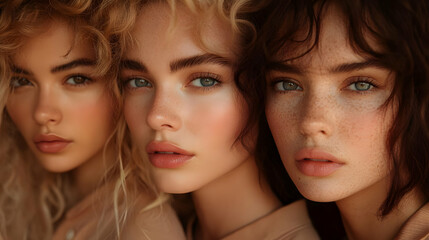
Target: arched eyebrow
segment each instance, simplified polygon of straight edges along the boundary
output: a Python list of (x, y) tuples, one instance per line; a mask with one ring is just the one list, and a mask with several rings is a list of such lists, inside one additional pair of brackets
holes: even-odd
[(34, 74), (30, 71), (18, 66), (14, 65), (12, 67), (12, 71), (17, 74), (32, 75)]
[(386, 66), (379, 61), (375, 59), (371, 59), (360, 62), (354, 62), (341, 64), (330, 69), (330, 72), (337, 73), (350, 72), (367, 68), (380, 68), (384, 69), (387, 68)]
[(170, 70), (171, 72), (175, 72), (181, 69), (190, 67), (203, 64), (211, 64), (209, 63), (216, 64), (226, 66), (231, 66), (231, 61), (228, 59), (224, 57), (218, 55), (212, 54), (207, 53), (207, 54), (198, 55), (185, 58), (172, 61), (170, 64)]
[[(50, 69), (51, 73), (55, 73), (68, 70), (75, 68), (79, 66), (91, 66), (95, 65), (95, 61), (90, 59), (84, 58), (80, 58), (82, 59), (77, 59), (67, 63), (56, 66)], [(34, 74), (30, 71), (16, 65), (12, 65), (12, 70), (13, 72), (19, 74), (32, 75)]]
[[(369, 59), (359, 62), (355, 62), (343, 63), (336, 66), (331, 67), (329, 70), (330, 73), (343, 73), (355, 71), (367, 68), (373, 68), (386, 69), (387, 67), (381, 62), (375, 59)], [(306, 68), (302, 66), (297, 64), (293, 64), (286, 62), (277, 62), (269, 65), (268, 68), (271, 71), (276, 71), (295, 74), (304, 74), (307, 72)]]
[(51, 69), (51, 73), (54, 73), (64, 71), (75, 68), (79, 66), (93, 66), (95, 65), (95, 61), (90, 59), (84, 58), (80, 58), (64, 64), (56, 66)]
[[(201, 55), (197, 55), (189, 57), (173, 60), (170, 64), (170, 71), (174, 73), (181, 69), (190, 67), (203, 64), (216, 64), (226, 66), (231, 66), (231, 61), (227, 58), (223, 57), (213, 54), (203, 54)], [(148, 73), (148, 69), (143, 62), (135, 59), (125, 59), (121, 61), (121, 68), (142, 72), (144, 73)]]

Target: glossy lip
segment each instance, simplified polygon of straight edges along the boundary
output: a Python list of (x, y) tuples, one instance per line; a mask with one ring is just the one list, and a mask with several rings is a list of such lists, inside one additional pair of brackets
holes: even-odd
[(324, 177), (329, 175), (333, 173), (338, 169), (344, 165), (344, 163), (340, 161), (335, 157), (329, 153), (323, 151), (315, 148), (306, 148), (302, 149), (295, 154), (295, 163), (300, 172), (307, 176)]
[(50, 154), (58, 153), (65, 149), (72, 141), (60, 137), (53, 134), (41, 134), (36, 136), (33, 140), (38, 150), (44, 153), (52, 153)]
[(146, 147), (146, 151), (149, 157), (149, 159), (153, 166), (160, 168), (178, 168), (184, 164), (194, 156), (194, 154), (180, 148), (171, 143), (167, 142), (161, 142), (151, 141)]

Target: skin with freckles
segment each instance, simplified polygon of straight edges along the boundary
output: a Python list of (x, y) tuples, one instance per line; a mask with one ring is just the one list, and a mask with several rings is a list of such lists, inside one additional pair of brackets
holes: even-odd
[[(66, 172), (81, 166), (90, 165), (90, 162), (97, 162), (101, 164), (103, 147), (108, 137), (113, 131), (111, 100), (104, 86), (103, 79), (92, 76), (94, 59), (93, 51), (89, 42), (79, 42), (74, 44), (74, 33), (63, 21), (53, 21), (47, 30), (36, 36), (27, 40), (20, 50), (11, 58), (15, 69), (11, 83), (12, 91), (6, 105), (7, 112), (23, 136), (27, 144), (44, 168), (52, 172)], [(49, 140), (52, 136), (61, 138), (66, 142), (63, 147), (59, 148), (41, 145), (39, 140)]]
[[(388, 176), (387, 155), (385, 143), (393, 112), (391, 105), (382, 107), (390, 94), (393, 86), (390, 71), (374, 65), (370, 65), (357, 68), (352, 66), (358, 64), (363, 65), (368, 60), (354, 52), (347, 43), (345, 32), (338, 33), (338, 27), (345, 29), (335, 16), (325, 19), (325, 26), (322, 30), (320, 44), (316, 50), (301, 58), (286, 63), (290, 68), (274, 70), (269, 73), (268, 96), (266, 110), (268, 121), (285, 166), (301, 193), (307, 198), (317, 201), (334, 201), (347, 197), (382, 181)], [(301, 167), (298, 161), (302, 151), (313, 152), (319, 151), (331, 154), (337, 164), (334, 172), (330, 173), (330, 166), (312, 166), (310, 162)], [(337, 184), (344, 181), (348, 184)]]
[[(181, 12), (172, 36), (168, 36), (169, 16), (168, 8), (154, 7), (152, 5), (144, 8), (137, 22), (139, 27), (135, 29), (134, 34), (139, 43), (137, 49), (127, 52), (126, 57), (127, 61), (137, 62), (145, 68), (133, 69), (129, 66), (124, 68), (122, 77), (126, 83), (126, 96), (124, 109), (127, 122), (133, 134), (133, 139), (138, 145), (142, 154), (146, 155), (146, 146), (152, 142), (167, 142), (188, 152), (193, 157), (181, 166), (173, 169), (158, 167), (153, 168), (155, 180), (162, 191), (173, 193), (182, 193), (194, 191), (227, 173), (249, 159), (250, 155), (239, 143), (234, 143), (245, 121), (242, 97), (239, 96), (233, 80), (232, 62), (234, 55), (222, 56), (212, 55), (202, 50), (196, 43), (191, 26), (192, 19)], [(220, 29), (220, 22), (213, 22), (204, 35), (216, 42), (220, 42), (223, 51), (227, 51), (233, 40), (227, 38), (230, 34), (225, 27)], [(164, 11), (166, 17), (159, 17), (158, 11)], [(188, 64), (193, 61), (199, 62), (195, 64)]]
[[(378, 209), (385, 199), (391, 184), (390, 175), (390, 159), (387, 149), (387, 136), (396, 112), (397, 100), (387, 101), (392, 92), (395, 74), (383, 67), (371, 58), (359, 54), (349, 45), (347, 29), (342, 16), (333, 5), (326, 9), (322, 23), (319, 43), (311, 52), (297, 59), (286, 61), (282, 66), (278, 66), (270, 70), (267, 76), (267, 93), (266, 116), (285, 168), (302, 195), (311, 200), (319, 202), (335, 201), (340, 211), (347, 234), (350, 239), (392, 239), (402, 225), (425, 201), (417, 191), (413, 191), (404, 197), (406, 204), (399, 204), (398, 209), (381, 220), (377, 216)], [(279, 56), (285, 59), (292, 56)], [(375, 43), (370, 41), (376, 47)]]

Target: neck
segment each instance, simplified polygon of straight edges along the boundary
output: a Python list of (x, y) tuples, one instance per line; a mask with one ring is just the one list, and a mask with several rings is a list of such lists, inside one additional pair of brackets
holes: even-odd
[(388, 192), (388, 188), (390, 181), (389, 176), (371, 187), (345, 199), (336, 202), (341, 214), (343, 222), (349, 240), (372, 239), (393, 239), (397, 234), (402, 226), (407, 220), (411, 216), (424, 204), (425, 200), (421, 193), (416, 190), (412, 191), (403, 197), (397, 207), (392, 210), (388, 215), (381, 217), (379, 214), (379, 209), (387, 196)]
[(107, 151), (105, 155), (107, 159), (104, 159), (103, 152), (102, 148), (96, 155), (91, 158), (75, 169), (70, 172), (70, 193), (68, 199), (69, 206), (72, 206), (81, 201), (88, 196), (101, 184), (103, 176), (107, 168), (109, 162), (112, 162), (111, 157), (109, 158), (106, 156), (114, 156), (114, 153), (111, 151)]
[(196, 231), (196, 239), (218, 239), (227, 235), (272, 212), (281, 206), (280, 202), (270, 189), (265, 180), (259, 177), (257, 166), (253, 158), (249, 158), (243, 163), (227, 174), (196, 191), (192, 194), (198, 218), (198, 223)]

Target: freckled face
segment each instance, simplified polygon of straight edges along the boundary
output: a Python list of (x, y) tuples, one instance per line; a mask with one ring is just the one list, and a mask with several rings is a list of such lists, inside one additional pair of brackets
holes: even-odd
[(52, 21), (47, 30), (27, 40), (12, 59), (15, 70), (11, 83), (12, 91), (7, 102), (6, 110), (24, 138), (29, 147), (43, 166), (49, 171), (56, 172), (65, 172), (76, 168), (89, 161), (102, 158), (102, 149), (108, 137), (113, 130), (111, 100), (105, 89), (103, 79), (91, 77), (94, 70), (93, 62), (95, 58), (90, 43), (81, 41), (74, 43), (75, 34), (64, 22)]
[(352, 50), (347, 40), (347, 31), (340, 16), (331, 8), (327, 12), (323, 22), (319, 46), (306, 56), (286, 63), (287, 67), (272, 70), (268, 75), (268, 95), (266, 111), (268, 121), (285, 167), (297, 187), (305, 197), (315, 201), (338, 201), (373, 188), (386, 187), (389, 170), (388, 164), (389, 160), (386, 148), (387, 133), (395, 113), (393, 103), (383, 107), (393, 88), (393, 74), (387, 69), (381, 67), (369, 59), (361, 56)]
[[(170, 193), (182, 193), (194, 191), (223, 176), (244, 162), (249, 156), (240, 144), (233, 144), (243, 126), (245, 120), (243, 108), (244, 101), (238, 93), (234, 83), (231, 63), (233, 56), (214, 55), (205, 51), (199, 46), (194, 34), (194, 24), (197, 20), (183, 9), (179, 7), (177, 19), (172, 32), (169, 32), (171, 14), (168, 6), (161, 4), (149, 4), (142, 9), (133, 34), (139, 44), (127, 52), (123, 65), (122, 76), (126, 89), (124, 112), (133, 140), (144, 157), (150, 159), (156, 183), (161, 190)], [(231, 33), (226, 27), (216, 20), (212, 19), (204, 30), (202, 35), (216, 45), (217, 50), (230, 53), (232, 44)]]

